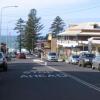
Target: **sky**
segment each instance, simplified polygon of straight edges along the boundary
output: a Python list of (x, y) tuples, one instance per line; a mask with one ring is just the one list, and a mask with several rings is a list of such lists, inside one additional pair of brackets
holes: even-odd
[[(40, 17), (41, 17), (41, 24), (43, 24), (45, 29), (41, 30), (42, 35), (47, 35), (45, 34), (50, 33), (49, 29), (53, 21), (56, 16), (60, 16), (63, 20), (65, 22), (66, 26), (65, 29), (70, 24), (75, 24), (85, 22), (93, 22), (100, 21), (100, 13), (99, 15), (100, 7), (100, 0), (0, 0), (0, 13), (2, 8), (2, 30), (1, 34), (4, 35), (18, 35), (18, 33), (17, 33), (13, 30), (15, 26), (15, 24), (20, 17), (26, 21), (27, 21), (28, 15), (29, 14), (31, 9), (35, 8), (37, 11), (37, 16)], [(15, 8), (15, 7), (4, 8), (2, 7), (11, 6), (16, 6), (14, 5), (19, 6)]]

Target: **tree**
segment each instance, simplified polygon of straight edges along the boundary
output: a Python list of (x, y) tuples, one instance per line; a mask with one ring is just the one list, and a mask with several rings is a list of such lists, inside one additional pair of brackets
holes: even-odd
[(46, 40), (48, 40), (48, 35), (50, 34), (45, 34), (47, 35), (43, 38)]
[(52, 34), (54, 37), (61, 32), (65, 30), (64, 29), (65, 24), (62, 19), (58, 16), (54, 19), (54, 20), (52, 24), (51, 25), (50, 30)]
[(16, 24), (16, 26), (14, 30), (17, 30), (17, 33), (21, 33), (17, 36), (17, 41), (19, 45), (18, 48), (19, 46), (19, 50), (21, 54), (21, 48), (24, 47), (24, 31), (25, 25), (24, 24), (24, 20), (20, 18)]
[(29, 14), (27, 24), (26, 22), (25, 33), (25, 48), (30, 51), (34, 50), (34, 49), (36, 46), (36, 44), (38, 37), (40, 34), (39, 32), (43, 29), (43, 25), (41, 24), (40, 23), (41, 18), (39, 17), (37, 17), (37, 13), (36, 9), (32, 9)]

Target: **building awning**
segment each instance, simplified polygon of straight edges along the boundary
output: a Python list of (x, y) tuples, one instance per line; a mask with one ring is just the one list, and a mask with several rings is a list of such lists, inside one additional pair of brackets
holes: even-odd
[(88, 42), (93, 44), (97, 44), (100, 45), (100, 37), (92, 37), (88, 39)]
[(75, 44), (70, 43), (68, 44), (63, 44), (63, 47), (74, 47), (78, 46), (78, 43), (73, 43)]
[(95, 35), (100, 36), (100, 32), (87, 32), (75, 31), (64, 31), (66, 32), (59, 33), (58, 36), (97, 36)]
[(81, 32), (77, 35), (83, 35), (87, 36), (85, 35), (92, 36), (97, 36), (95, 35), (100, 36), (100, 33), (98, 32)]
[(58, 36), (65, 36), (66, 34), (66, 30), (65, 32), (59, 33)]
[(74, 31), (66, 30), (66, 31), (58, 34), (58, 36), (75, 36), (79, 34), (80, 34), (81, 31)]

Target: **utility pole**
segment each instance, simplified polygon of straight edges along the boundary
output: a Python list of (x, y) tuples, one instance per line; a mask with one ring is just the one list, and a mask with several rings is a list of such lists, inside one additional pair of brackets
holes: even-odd
[(5, 6), (1, 8), (0, 11), (0, 52), (1, 50), (1, 39), (2, 27), (2, 18), (3, 10), (9, 8), (15, 8), (19, 6)]

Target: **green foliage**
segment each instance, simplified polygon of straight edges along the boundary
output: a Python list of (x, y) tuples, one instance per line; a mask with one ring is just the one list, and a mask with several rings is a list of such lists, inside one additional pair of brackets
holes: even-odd
[(19, 45), (18, 46), (21, 53), (21, 48), (24, 47), (24, 31), (25, 29), (24, 20), (20, 18), (16, 24), (16, 26), (14, 30), (17, 30), (17, 33), (21, 33), (17, 36), (17, 41)]
[(53, 36), (55, 36), (61, 32), (65, 30), (64, 29), (65, 24), (62, 19), (58, 16), (54, 19), (54, 20), (52, 24), (51, 23), (50, 31), (52, 32)]
[(48, 35), (50, 34), (45, 34), (47, 35), (43, 38), (46, 40), (48, 39)]
[(26, 22), (25, 33), (25, 43), (24, 41), (25, 45), (25, 48), (29, 50), (29, 51), (34, 50), (34, 49), (36, 46), (36, 44), (38, 37), (40, 34), (39, 32), (43, 29), (43, 25), (41, 24), (40, 23), (41, 18), (39, 17), (38, 19), (37, 15), (36, 17), (37, 13), (36, 9), (32, 9), (29, 14), (27, 24)]

